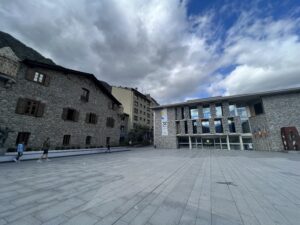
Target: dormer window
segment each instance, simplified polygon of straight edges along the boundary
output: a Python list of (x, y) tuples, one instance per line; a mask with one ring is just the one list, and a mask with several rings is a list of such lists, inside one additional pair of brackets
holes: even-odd
[(89, 101), (89, 90), (85, 88), (82, 88), (82, 91), (81, 100), (87, 102)]

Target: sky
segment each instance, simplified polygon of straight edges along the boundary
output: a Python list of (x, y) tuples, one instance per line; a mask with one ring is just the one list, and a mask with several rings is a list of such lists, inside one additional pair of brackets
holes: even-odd
[(138, 87), (139, 92), (150, 93), (161, 104), (171, 103), (210, 96), (229, 95), (295, 87), (300, 87), (300, 0), (144, 0), (21, 0), (0, 0), (0, 30), (9, 33), (21, 41), (62, 66), (94, 74), (99, 79), (118, 86)]

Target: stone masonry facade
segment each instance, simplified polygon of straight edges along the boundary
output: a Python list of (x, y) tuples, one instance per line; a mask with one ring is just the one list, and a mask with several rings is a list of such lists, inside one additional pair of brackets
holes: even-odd
[[(14, 83), (9, 87), (6, 86), (7, 81), (0, 79), (0, 127), (7, 127), (12, 130), (5, 144), (4, 148), (15, 148), (18, 135), (19, 132), (26, 132), (30, 133), (27, 148), (33, 149), (40, 148), (47, 137), (50, 137), (51, 149), (56, 149), (78, 147), (94, 147), (106, 146), (108, 140), (111, 146), (119, 145), (120, 133), (120, 128), (122, 109), (116, 100), (105, 94), (101, 88), (91, 79), (82, 75), (63, 72), (59, 70), (31, 66), (19, 61), (19, 69)], [(31, 99), (40, 102), (44, 105), (42, 116), (36, 116), (24, 115), (16, 113), (17, 104), (20, 98)], [(46, 75), (50, 79), (47, 86), (26, 79), (26, 74), (30, 69)], [(62, 116), (64, 108), (71, 108), (77, 110), (77, 121), (64, 120)], [(94, 124), (86, 122), (87, 113), (93, 113), (97, 118), (97, 122)], [(89, 101), (82, 101), (81, 97), (82, 93), (82, 87), (89, 91)], [(69, 145), (63, 147), (63, 141), (64, 135), (70, 135)], [(109, 117), (112, 122), (107, 127), (107, 121)], [(87, 140), (87, 136), (90, 136), (90, 143), (86, 144)]]

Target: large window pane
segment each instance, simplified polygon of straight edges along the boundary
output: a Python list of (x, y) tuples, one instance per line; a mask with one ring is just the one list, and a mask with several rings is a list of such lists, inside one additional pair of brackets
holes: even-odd
[(229, 116), (233, 116), (232, 117), (236, 116), (236, 106), (234, 105), (229, 105)]
[(211, 116), (210, 107), (208, 106), (203, 106), (203, 115), (205, 119), (207, 119), (211, 118)]
[(237, 112), (238, 116), (240, 116), (242, 118), (248, 118), (248, 115), (247, 110), (245, 106), (240, 106), (242, 107), (237, 107)]
[(229, 130), (230, 133), (235, 133), (236, 132), (235, 125), (233, 118), (228, 118), (228, 122)]
[(242, 132), (245, 133), (251, 133), (250, 127), (248, 119), (241, 119)]
[(197, 121), (195, 120), (192, 121), (193, 130), (193, 134), (197, 134)]
[(223, 115), (222, 108), (222, 104), (216, 104), (216, 117), (222, 117)]
[(190, 118), (193, 119), (198, 119), (198, 111), (197, 107), (190, 107), (189, 112), (190, 110)]
[(214, 119), (215, 131), (217, 133), (223, 133), (223, 130), (222, 121), (219, 119), (215, 120)]
[(201, 122), (202, 126), (202, 133), (210, 133), (209, 121), (205, 120), (204, 120)]

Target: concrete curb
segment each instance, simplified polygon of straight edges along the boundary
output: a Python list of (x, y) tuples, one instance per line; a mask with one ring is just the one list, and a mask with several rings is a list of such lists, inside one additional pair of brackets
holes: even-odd
[[(55, 158), (62, 157), (75, 156), (86, 155), (95, 154), (106, 153), (107, 149), (105, 148), (98, 148), (94, 149), (80, 149), (60, 150), (49, 150), (48, 157), (49, 158)], [(41, 151), (33, 151), (29, 152), (24, 152), (23, 156), (21, 157), (21, 161), (31, 160), (35, 160), (40, 158), (43, 152)], [(13, 159), (16, 157), (17, 153), (13, 152), (15, 153), (7, 153), (3, 156), (0, 156), (0, 163), (9, 162), (13, 162)], [(111, 153), (117, 152), (130, 151), (128, 148), (123, 148), (119, 147), (117, 148), (111, 148)]]

